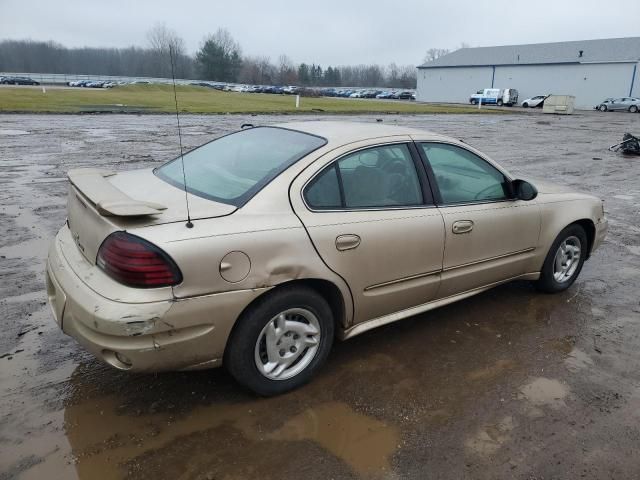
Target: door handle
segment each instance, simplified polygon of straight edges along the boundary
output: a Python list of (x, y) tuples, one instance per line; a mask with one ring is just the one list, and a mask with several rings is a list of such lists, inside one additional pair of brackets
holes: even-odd
[(471, 232), (473, 228), (474, 222), (470, 220), (460, 220), (462, 221), (457, 221), (453, 223), (452, 230), (454, 234), (459, 234)]
[(342, 251), (353, 249), (357, 248), (360, 245), (361, 239), (358, 235), (352, 234), (347, 234), (343, 235), (339, 235), (336, 239), (335, 244), (337, 250)]

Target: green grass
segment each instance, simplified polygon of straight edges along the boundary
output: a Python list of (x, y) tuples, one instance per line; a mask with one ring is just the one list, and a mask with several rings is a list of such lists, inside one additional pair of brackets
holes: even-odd
[[(220, 114), (229, 113), (311, 113), (315, 112), (338, 113), (487, 113), (487, 109), (479, 110), (475, 107), (434, 104), (425, 104), (401, 101), (385, 101), (333, 98), (315, 98), (301, 97), (299, 110), (295, 108), (295, 97), (287, 95), (254, 94), (218, 91), (204, 87), (178, 86), (177, 91), (180, 112), (189, 113)], [(112, 89), (63, 88), (48, 88), (44, 94), (40, 88), (0, 88), (0, 112), (41, 113), (123, 112), (172, 113), (175, 109), (172, 86), (167, 85), (137, 85), (116, 87)]]

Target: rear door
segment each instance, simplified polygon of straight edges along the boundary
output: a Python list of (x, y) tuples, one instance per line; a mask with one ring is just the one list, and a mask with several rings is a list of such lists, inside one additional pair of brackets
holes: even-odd
[(294, 181), (291, 191), (291, 198), (294, 209), (304, 224), (317, 251), (329, 268), (345, 279), (351, 290), (354, 301), (354, 324), (377, 318), (430, 301), (435, 297), (439, 284), (444, 242), (444, 229), (442, 216), (434, 205), (427, 181), (426, 172), (409, 137), (393, 137), (387, 143), (362, 142), (338, 149), (319, 161)]
[(419, 147), (435, 189), (436, 201), (444, 218), (445, 238), (445, 247), (443, 259), (443, 270), (438, 298), (442, 298), (525, 274), (537, 246), (540, 228), (540, 215), (539, 208), (535, 201), (514, 200), (510, 198), (508, 178), (492, 164), (473, 152), (458, 145), (433, 142), (419, 142)]

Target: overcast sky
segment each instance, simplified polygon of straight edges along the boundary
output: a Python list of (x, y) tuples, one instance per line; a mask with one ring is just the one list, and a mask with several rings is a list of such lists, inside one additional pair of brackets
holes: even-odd
[(484, 46), (632, 36), (640, 36), (640, 0), (540, 0), (532, 1), (510, 0), (483, 1), (473, 0), (442, 1), (422, 0), (386, 1), (364, 0), (317, 0), (312, 2), (273, 0), (177, 0), (172, 2), (163, 0), (58, 0), (0, 0), (0, 39), (53, 40), (67, 46), (98, 46), (121, 47), (146, 44), (146, 31), (156, 23), (163, 22), (183, 37), (191, 54), (197, 50), (204, 36), (220, 27), (226, 27), (241, 46), (245, 55), (265, 55), (274, 60), (284, 52), (295, 62), (316, 62), (324, 66), (366, 63), (420, 64), (428, 48), (457, 48), (463, 41), (473, 46)]

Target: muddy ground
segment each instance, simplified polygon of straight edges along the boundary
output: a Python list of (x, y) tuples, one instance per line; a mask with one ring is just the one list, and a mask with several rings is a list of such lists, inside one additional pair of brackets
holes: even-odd
[[(126, 374), (101, 365), (57, 329), (46, 301), (43, 272), (48, 244), (65, 219), (66, 170), (73, 167), (139, 168), (155, 165), (176, 155), (177, 141), (173, 116), (0, 115), (0, 469), (0, 479), (68, 479), (157, 478), (180, 479), (300, 478), (479, 479), (627, 479), (640, 478), (640, 158), (628, 158), (606, 151), (625, 131), (640, 133), (640, 115), (585, 112), (570, 117), (550, 116), (532, 112), (513, 115), (383, 116), (385, 122), (422, 127), (458, 137), (488, 153), (516, 173), (548, 179), (604, 197), (611, 230), (603, 247), (589, 260), (575, 285), (563, 294), (543, 295), (524, 282), (503, 286), (445, 308), (380, 328), (335, 346), (327, 365), (311, 385), (277, 398), (259, 399), (239, 389), (223, 370), (152, 375)], [(183, 116), (184, 142), (190, 148), (247, 123), (271, 123), (288, 117), (259, 116)], [(377, 117), (347, 117), (372, 122)]]

